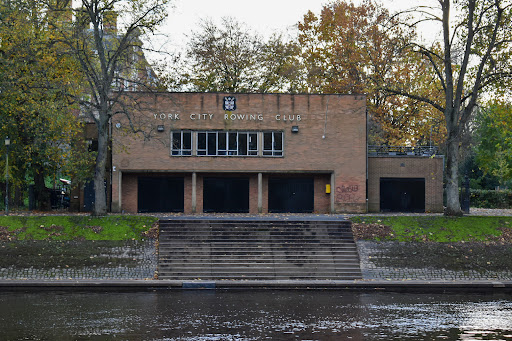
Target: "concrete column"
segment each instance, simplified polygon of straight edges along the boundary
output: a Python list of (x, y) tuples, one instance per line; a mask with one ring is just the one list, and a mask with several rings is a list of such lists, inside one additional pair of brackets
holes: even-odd
[(336, 194), (335, 179), (335, 172), (331, 173), (331, 191), (330, 195), (331, 205), (331, 212), (332, 214), (336, 213), (335, 210), (335, 198)]
[(262, 213), (263, 211), (263, 188), (262, 173), (258, 173), (258, 213)]
[(192, 191), (191, 195), (192, 199), (192, 213), (196, 213), (197, 211), (197, 198), (196, 194), (197, 190), (197, 174), (198, 173), (194, 172), (192, 174)]

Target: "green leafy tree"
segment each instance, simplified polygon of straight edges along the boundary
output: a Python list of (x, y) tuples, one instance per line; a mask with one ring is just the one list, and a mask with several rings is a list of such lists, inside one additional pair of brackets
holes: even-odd
[(458, 186), (459, 178), (459, 154), (463, 135), (474, 112), (479, 98), (484, 91), (508, 85), (512, 75), (511, 62), (510, 33), (512, 29), (511, 11), (512, 5), (509, 0), (493, 0), (489, 1), (473, 0), (458, 1), (448, 0), (432, 0), (432, 6), (421, 6), (412, 10), (418, 17), (404, 20), (407, 25), (413, 26), (420, 22), (427, 21), (437, 24), (442, 33), (441, 39), (431, 44), (418, 40), (404, 47), (408, 50), (418, 54), (431, 66), (428, 75), (434, 75), (443, 94), (442, 98), (427, 95), (395, 83), (382, 87), (387, 92), (404, 96), (428, 104), (444, 115), (444, 123), (447, 132), (446, 153), (446, 192), (447, 204), (445, 215), (461, 215)]
[[(419, 80), (428, 70), (422, 60), (413, 54), (404, 52), (401, 47), (409, 43), (415, 36), (414, 31), (404, 31), (388, 10), (371, 0), (364, 1), (359, 5), (349, 2), (337, 0), (324, 6), (319, 17), (311, 12), (307, 13), (299, 24), (299, 40), (305, 72), (302, 88), (306, 92), (367, 94), (369, 116), (371, 120), (369, 142), (373, 144), (425, 144), (431, 141), (431, 127), (439, 126), (440, 117), (429, 106), (414, 99), (396, 95), (382, 90), (382, 84), (397, 83), (413, 87), (420, 91), (435, 95), (436, 88), (429, 81)], [(434, 143), (443, 141), (443, 129), (434, 129)]]
[(476, 133), (478, 142), (475, 149), (475, 160), (479, 167), (485, 174), (489, 174), (498, 178), (501, 186), (506, 185), (512, 178), (512, 105), (501, 102), (495, 102), (482, 109), (476, 117), (477, 128)]
[[(55, 44), (49, 26), (59, 20), (43, 3), (25, 0), (2, 2), (0, 6), (1, 19), (0, 26), (0, 60), (2, 72), (0, 82), (0, 123), (2, 136), (9, 136), (11, 140), (10, 174), (16, 189), (26, 188), (26, 177), (31, 178), (35, 185), (35, 197), (40, 209), (48, 208), (49, 199), (45, 184), (45, 177), (58, 173), (65, 175), (73, 168), (68, 162), (73, 146), (79, 142), (81, 129), (79, 122), (73, 113), (73, 104), (69, 102), (66, 94), (73, 92), (76, 88), (77, 70), (75, 61), (70, 56), (62, 55), (59, 46)], [(87, 160), (87, 155), (81, 153), (79, 158)]]
[(292, 42), (286, 42), (283, 36), (278, 34), (273, 35), (266, 41), (243, 24), (232, 18), (224, 17), (220, 26), (210, 20), (206, 20), (201, 23), (200, 30), (192, 32), (183, 63), (184, 71), (180, 76), (183, 87), (194, 91), (259, 92), (296, 91), (294, 80), (298, 73), (297, 60), (297, 45)]
[[(95, 201), (92, 214), (103, 215), (107, 213), (107, 203), (104, 185), (108, 157), (109, 135), (109, 125), (113, 116), (118, 114), (125, 115), (129, 119), (134, 131), (143, 129), (136, 126), (133, 114), (134, 108), (140, 105), (137, 101), (137, 96), (130, 96), (138, 90), (152, 90), (158, 86), (155, 76), (144, 57), (141, 37), (153, 34), (155, 29), (166, 19), (168, 0), (82, 0), (82, 7), (73, 9), (75, 20), (66, 27), (56, 27), (59, 43), (64, 44), (67, 52), (77, 60), (82, 79), (81, 95), (76, 98), (80, 104), (81, 110), (88, 120), (95, 124), (98, 138), (98, 149), (95, 163), (94, 178)], [(71, 10), (69, 1), (61, 0), (60, 6), (55, 6), (55, 11), (66, 12)]]

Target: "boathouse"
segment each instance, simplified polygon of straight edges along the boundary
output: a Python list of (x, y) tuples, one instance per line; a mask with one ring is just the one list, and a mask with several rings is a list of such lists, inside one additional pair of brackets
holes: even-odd
[[(131, 122), (119, 115), (112, 120), (112, 164), (109, 194), (112, 212), (181, 212), (186, 214), (203, 213), (356, 213), (388, 211), (439, 212), (443, 210), (442, 187), (443, 159), (432, 152), (413, 148), (403, 152), (367, 149), (367, 128), (366, 99), (365, 95), (312, 94), (143, 93), (139, 93), (149, 105), (134, 114)], [(145, 132), (132, 133), (133, 124)]]

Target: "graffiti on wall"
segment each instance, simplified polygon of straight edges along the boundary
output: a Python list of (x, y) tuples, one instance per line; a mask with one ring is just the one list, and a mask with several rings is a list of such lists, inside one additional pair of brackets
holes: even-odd
[(342, 185), (337, 187), (336, 190), (336, 203), (342, 203), (355, 202), (356, 200), (356, 195), (359, 190), (359, 185), (355, 184), (356, 185), (346, 185), (342, 184)]

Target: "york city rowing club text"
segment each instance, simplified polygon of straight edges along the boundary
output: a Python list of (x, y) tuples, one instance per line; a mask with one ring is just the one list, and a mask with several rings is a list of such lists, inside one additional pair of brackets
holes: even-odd
[[(224, 114), (223, 117), (225, 121), (264, 121), (265, 116), (262, 114)], [(279, 114), (271, 116), (277, 121), (300, 121), (303, 119), (303, 115), (287, 114)], [(181, 120), (181, 117), (179, 113), (162, 113), (160, 114), (154, 114), (154, 119), (167, 120), (172, 120), (174, 121)], [(189, 119), (194, 121), (199, 120), (214, 120), (215, 114), (205, 114), (192, 114), (188, 115)]]

